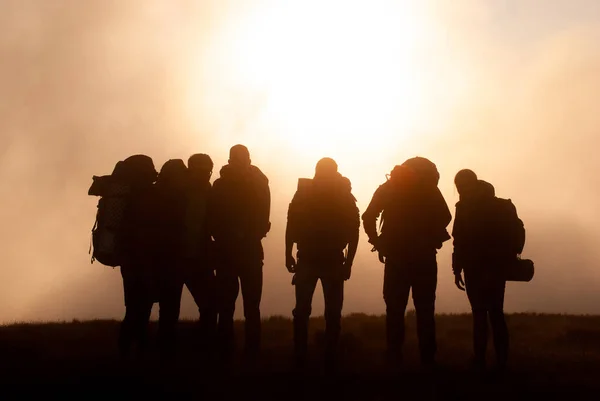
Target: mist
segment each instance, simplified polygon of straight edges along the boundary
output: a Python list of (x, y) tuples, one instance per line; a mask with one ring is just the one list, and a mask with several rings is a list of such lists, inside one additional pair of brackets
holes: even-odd
[[(227, 160), (229, 147), (239, 142), (249, 146), (253, 162), (269, 176), (272, 194), (271, 231), (263, 242), (266, 251), (262, 310), (264, 315), (290, 315), (294, 302), (291, 277), (283, 265), (285, 215), (299, 177), (311, 177), (318, 158), (329, 155), (339, 161), (340, 172), (351, 179), (361, 213), (392, 167), (417, 154), (432, 159), (441, 171), (440, 187), (452, 212), (458, 199), (452, 176), (462, 168), (470, 168), (495, 185), (497, 196), (513, 199), (527, 230), (527, 241), (523, 256), (535, 260), (536, 274), (531, 283), (508, 283), (505, 309), (510, 312), (600, 313), (599, 273), (600, 205), (600, 160), (595, 153), (599, 146), (600, 115), (595, 109), (600, 102), (600, 21), (600, 4), (594, 1), (495, 1), (418, 2), (418, 17), (428, 22), (428, 33), (416, 43), (413, 55), (422, 81), (419, 99), (420, 115), (386, 142), (372, 141), (369, 131), (351, 141), (359, 141), (361, 151), (352, 153), (344, 143), (314, 144), (316, 152), (303, 152), (282, 138), (297, 133), (281, 131), (267, 120), (270, 95), (259, 86), (240, 84), (246, 72), (233, 69), (230, 52), (242, 31), (234, 30), (251, 13), (270, 8), (272, 1), (144, 1), (6, 0), (0, 6), (0, 154), (2, 267), (0, 274), (0, 322), (120, 318), (124, 311), (120, 271), (90, 262), (89, 243), (98, 199), (86, 195), (93, 175), (109, 174), (117, 161), (137, 152), (152, 156), (158, 169), (168, 158), (186, 158), (195, 152), (209, 153), (215, 163), (214, 179)], [(346, 285), (344, 312), (383, 313), (383, 269), (361, 229), (361, 241), (352, 276)], [(450, 264), (451, 240), (439, 252), (437, 312), (465, 312), (470, 309), (465, 294), (454, 287)], [(196, 307), (185, 289), (181, 316), (195, 318)], [(313, 307), (315, 315), (322, 313), (322, 297), (317, 290)], [(355, 76), (351, 87), (369, 76)], [(353, 123), (351, 114), (340, 125)]]

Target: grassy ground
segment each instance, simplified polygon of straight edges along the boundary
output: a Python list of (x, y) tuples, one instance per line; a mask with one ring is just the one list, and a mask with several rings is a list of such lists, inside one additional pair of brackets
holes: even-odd
[[(511, 337), (511, 371), (504, 377), (487, 376), (478, 378), (468, 370), (471, 354), (471, 315), (438, 315), (437, 320), (439, 370), (434, 376), (421, 372), (418, 360), (414, 316), (409, 313), (407, 320), (406, 364), (400, 375), (393, 375), (385, 369), (383, 354), (385, 348), (384, 319), (378, 316), (354, 315), (344, 318), (340, 372), (334, 377), (325, 376), (320, 369), (318, 340), (324, 327), (323, 319), (317, 318), (311, 321), (312, 356), (307, 375), (302, 377), (291, 373), (292, 327), (290, 319), (272, 318), (265, 321), (263, 328), (264, 347), (260, 366), (251, 373), (237, 368), (227, 376), (203, 365), (195, 340), (195, 326), (193, 322), (182, 322), (180, 330), (180, 359), (175, 366), (161, 367), (152, 353), (145, 363), (124, 365), (118, 362), (115, 343), (119, 322), (111, 321), (8, 325), (0, 327), (1, 399), (28, 399), (32, 396), (42, 396), (46, 399), (63, 398), (68, 395), (77, 399), (174, 399), (195, 396), (210, 399), (284, 400), (289, 399), (408, 399), (412, 400), (525, 399), (600, 399), (600, 317), (518, 314), (507, 316)], [(237, 324), (237, 338), (242, 339), (243, 324)], [(494, 357), (490, 350), (490, 363)]]

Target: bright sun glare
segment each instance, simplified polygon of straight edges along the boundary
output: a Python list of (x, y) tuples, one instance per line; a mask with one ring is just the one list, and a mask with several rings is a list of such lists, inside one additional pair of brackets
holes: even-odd
[(391, 146), (411, 135), (411, 128), (422, 112), (422, 84), (414, 58), (425, 29), (416, 9), (418, 2), (400, 1), (340, 1), (274, 1), (260, 2), (243, 16), (230, 23), (224, 34), (216, 35), (220, 58), (217, 82), (224, 88), (234, 88), (237, 93), (252, 93), (263, 99), (258, 116), (268, 139), (287, 145), (308, 157), (318, 157), (335, 149), (337, 154), (350, 158), (365, 151), (368, 146)]

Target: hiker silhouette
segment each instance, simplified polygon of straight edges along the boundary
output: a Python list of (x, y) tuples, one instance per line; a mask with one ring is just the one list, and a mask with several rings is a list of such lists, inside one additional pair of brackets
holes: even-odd
[[(317, 282), (321, 280), (325, 304), (326, 340), (326, 367), (334, 367), (341, 328), (341, 317), (344, 295), (344, 281), (350, 278), (353, 261), (357, 250), (360, 225), (360, 217), (355, 198), (352, 194), (350, 180), (340, 174), (336, 162), (329, 158), (323, 158), (317, 163), (313, 179), (299, 179), (297, 191), (289, 205), (285, 241), (285, 257), (287, 270), (295, 275), (292, 282), (295, 287), (296, 305), (293, 311), (295, 356), (297, 367), (303, 367), (306, 359), (308, 339), (308, 326), (312, 308), (312, 301)], [(297, 244), (297, 261), (293, 256), (293, 244)], [(343, 254), (347, 247), (347, 255)]]
[(200, 344), (203, 352), (211, 352), (216, 333), (217, 314), (216, 295), (216, 280), (214, 271), (213, 244), (208, 224), (207, 210), (212, 187), (210, 183), (214, 165), (210, 155), (199, 153), (188, 157), (188, 175), (187, 202), (185, 218), (185, 231), (183, 252), (182, 281), (190, 292), (198, 308), (199, 312)]
[[(404, 316), (411, 288), (416, 313), (421, 363), (427, 368), (434, 366), (437, 347), (434, 316), (437, 281), (437, 251), (450, 237), (445, 229), (452, 219), (447, 205), (437, 186), (440, 177), (435, 164), (425, 158), (415, 157), (406, 161), (392, 170), (389, 180), (376, 190), (368, 207), (362, 216), (363, 225), (370, 242), (379, 253), (381, 259), (385, 264), (383, 294), (386, 305), (386, 323), (388, 354), (388, 360), (392, 367), (397, 367), (402, 359), (402, 348), (405, 336)], [(382, 224), (381, 233), (377, 234), (376, 221), (381, 213)]]
[[(516, 209), (510, 200), (497, 198), (492, 184), (479, 179), (473, 171), (466, 169), (458, 172), (455, 177), (455, 184), (461, 198), (456, 205), (455, 219), (452, 232), (454, 249), (452, 257), (452, 265), (456, 286), (461, 290), (466, 291), (472, 309), (473, 323), (473, 343), (474, 351), (473, 368), (480, 372), (486, 368), (486, 351), (488, 339), (488, 317), (492, 327), (497, 369), (504, 370), (507, 364), (509, 349), (509, 335), (503, 311), (506, 281), (506, 267), (510, 265), (516, 254), (520, 254), (524, 237), (520, 240), (522, 224), (516, 213)], [(516, 245), (510, 245), (513, 228), (507, 226), (511, 221), (516, 224)], [(464, 271), (464, 281), (461, 275)]]
[(170, 159), (162, 166), (149, 200), (150, 204), (150, 213), (147, 217), (150, 221), (152, 239), (150, 243), (149, 253), (152, 258), (152, 265), (150, 271), (154, 283), (155, 299), (159, 305), (158, 338), (160, 355), (163, 360), (172, 360), (176, 353), (176, 334), (180, 311), (181, 296), (183, 281), (183, 242), (185, 230), (185, 214), (187, 202), (188, 176), (187, 168), (182, 159)]
[[(159, 302), (159, 349), (162, 360), (171, 360), (176, 356), (177, 340), (177, 330), (183, 285), (187, 285), (198, 305), (201, 313), (202, 343), (206, 346), (216, 322), (216, 309), (214, 297), (214, 274), (209, 262), (210, 235), (205, 217), (210, 187), (209, 181), (212, 170), (212, 162), (207, 155), (200, 154), (189, 157), (190, 172), (181, 159), (169, 159), (157, 174), (151, 158), (144, 155), (135, 155), (117, 163), (111, 176), (95, 177), (90, 194), (102, 196), (99, 206), (107, 211), (98, 216), (94, 234), (94, 255), (102, 256), (100, 262), (120, 266), (123, 280), (126, 310), (119, 336), (120, 355), (125, 358), (129, 355), (133, 345), (137, 345), (138, 357), (143, 357), (147, 350), (147, 330), (153, 303)], [(119, 214), (115, 212), (118, 202), (126, 204), (119, 224), (115, 221)], [(113, 226), (119, 226), (119, 234), (115, 236), (107, 229)], [(114, 241), (108, 241), (103, 238), (108, 237)], [(111, 248), (104, 243), (114, 244)]]
[(112, 175), (108, 180), (114, 185), (127, 187), (124, 210), (115, 242), (118, 246), (117, 257), (123, 281), (124, 298), (126, 312), (120, 328), (118, 344), (120, 356), (127, 359), (135, 346), (136, 357), (143, 357), (147, 350), (147, 328), (154, 299), (152, 277), (148, 273), (151, 264), (150, 247), (150, 227), (151, 220), (147, 218), (150, 213), (148, 200), (157, 176), (152, 159), (144, 155), (133, 155), (118, 163)]
[(218, 312), (218, 340), (222, 361), (229, 363), (232, 357), (234, 342), (234, 332), (233, 319), (236, 301), (241, 284), (245, 321), (245, 332), (244, 355), (247, 362), (254, 363), (259, 354), (261, 337), (261, 318), (260, 309), (263, 281), (263, 262), (264, 256), (262, 240), (270, 230), (270, 214), (271, 198), (268, 179), (257, 166), (252, 165), (248, 149), (242, 145), (235, 145), (230, 150), (229, 163), (221, 168), (219, 178), (214, 182), (208, 209), (210, 231), (214, 240)]

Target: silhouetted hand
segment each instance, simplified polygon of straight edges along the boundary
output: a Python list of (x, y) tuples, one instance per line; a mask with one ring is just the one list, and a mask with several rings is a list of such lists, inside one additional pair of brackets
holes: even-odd
[(292, 255), (286, 255), (286, 267), (289, 273), (294, 273), (296, 272), (296, 261)]
[(385, 264), (385, 259), (381, 251), (380, 247), (381, 241), (379, 236), (375, 237), (369, 238), (368, 242), (374, 246), (371, 250), (373, 252), (378, 252), (378, 258), (381, 263)]
[(459, 290), (465, 291), (464, 285), (465, 286), (462, 276), (459, 272), (458, 274), (455, 274), (455, 284)]
[(349, 279), (350, 279), (351, 276), (352, 262), (350, 262), (346, 261), (343, 266), (343, 278), (345, 281)]
[(380, 237), (379, 236), (375, 237), (369, 238), (368, 242), (373, 245), (374, 250), (379, 250), (380, 241)]

